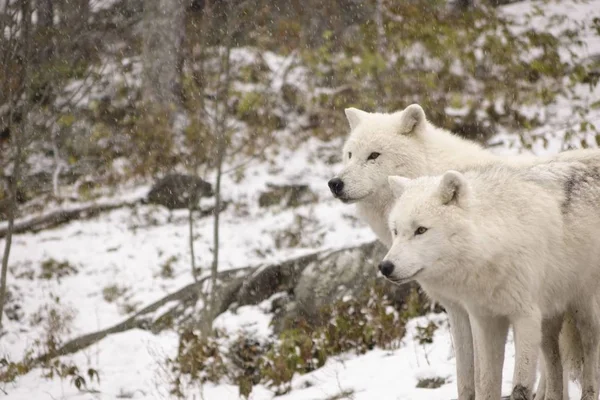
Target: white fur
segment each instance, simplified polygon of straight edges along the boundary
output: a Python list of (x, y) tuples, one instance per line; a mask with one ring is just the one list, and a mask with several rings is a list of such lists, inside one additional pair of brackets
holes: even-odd
[[(394, 233), (393, 244), (384, 260), (394, 264), (394, 271), (388, 278), (396, 283), (417, 280), (426, 291), (463, 306), (471, 318), (476, 357), (479, 372), (475, 384), (475, 398), (480, 399), (498, 399), (500, 395), (504, 346), (509, 323), (515, 330), (516, 358), (513, 382), (517, 399), (528, 399), (534, 382), (537, 353), (543, 339), (548, 374), (556, 373), (559, 362), (558, 340), (563, 314), (569, 310), (574, 317), (584, 348), (582, 380), (585, 399), (598, 399), (598, 362), (600, 354), (600, 323), (596, 315), (594, 296), (600, 284), (600, 213), (595, 210), (600, 196), (600, 156), (597, 165), (576, 162), (544, 164), (521, 170), (502, 166), (493, 166), (464, 173), (449, 171), (440, 177), (422, 177), (404, 184), (403, 193), (391, 211), (389, 219), (390, 231)], [(547, 378), (546, 398), (562, 398), (562, 371), (559, 366), (558, 374)], [(542, 319), (545, 327), (542, 339)], [(418, 227), (428, 228), (423, 233)]]
[[(528, 165), (548, 160), (529, 156), (500, 157), (493, 154), (474, 143), (460, 138), (428, 122), (420, 106), (415, 104), (393, 114), (369, 113), (355, 109), (346, 110), (351, 129), (350, 135), (343, 148), (344, 167), (337, 176), (345, 183), (340, 198), (347, 203), (356, 203), (359, 215), (373, 230), (381, 241), (389, 248), (393, 242), (386, 222), (395, 197), (388, 183), (388, 176), (399, 175), (411, 178), (427, 175), (438, 175), (449, 169), (456, 169), (501, 162), (511, 165)], [(460, 400), (474, 398), (474, 373), (473, 346), (469, 316), (464, 308), (446, 299), (437, 298), (446, 308), (450, 319), (457, 361), (458, 394)], [(557, 159), (582, 159), (595, 156), (589, 150), (562, 152)], [(376, 160), (366, 161), (371, 152), (382, 153)]]
[[(383, 243), (389, 246), (392, 242), (387, 228), (386, 219), (393, 200), (387, 179), (391, 175), (399, 175), (410, 178), (441, 173), (451, 168), (457, 169), (476, 164), (486, 164), (503, 160), (503, 158), (488, 152), (475, 143), (464, 140), (428, 122), (420, 105), (415, 104), (393, 114), (369, 113), (355, 109), (347, 109), (346, 113), (351, 127), (351, 133), (344, 146), (343, 153), (344, 168), (337, 175), (345, 184), (340, 200), (349, 203), (357, 203), (358, 212), (371, 227)], [(509, 159), (516, 163), (524, 163), (535, 158), (523, 156)], [(366, 160), (373, 151), (382, 154), (375, 160)]]

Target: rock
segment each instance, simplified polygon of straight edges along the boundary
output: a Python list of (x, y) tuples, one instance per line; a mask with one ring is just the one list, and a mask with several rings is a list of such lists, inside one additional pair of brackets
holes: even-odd
[(260, 267), (250, 275), (244, 278), (244, 282), (238, 292), (236, 302), (238, 306), (253, 304), (257, 304), (279, 292), (292, 292), (297, 284), (304, 269), (312, 263), (317, 262), (327, 255), (320, 254), (310, 254), (276, 264), (272, 264)]
[(277, 305), (273, 303), (272, 307), (273, 317), (271, 323), (274, 333), (279, 333), (286, 329), (289, 326), (288, 321), (299, 321), (302, 317), (292, 294), (287, 294), (284, 296), (277, 298)]
[(313, 263), (304, 270), (295, 290), (296, 301), (303, 314), (309, 317), (316, 316), (318, 309), (335, 298), (342, 296), (368, 280), (376, 276), (374, 267), (374, 263), (382, 259), (386, 253), (385, 247), (377, 242), (373, 242), (348, 250), (337, 252), (327, 259), (320, 263)]
[(323, 306), (340, 300), (348, 295), (357, 297), (361, 292), (372, 287), (377, 283), (384, 289), (387, 296), (398, 307), (404, 304), (407, 297), (416, 284), (397, 286), (377, 277), (375, 265), (386, 255), (386, 248), (378, 242), (371, 242), (356, 247), (339, 250), (314, 253), (279, 263), (267, 265), (254, 269), (251, 274), (246, 275), (230, 304), (234, 308), (246, 305), (257, 304), (272, 297), (271, 306), (274, 317), (272, 323), (275, 332), (279, 332), (291, 321), (305, 320), (311, 324), (317, 325), (321, 323), (318, 317)]
[(285, 208), (294, 207), (315, 202), (318, 200), (318, 196), (311, 191), (308, 185), (301, 184), (295, 185), (281, 185), (267, 184), (269, 191), (261, 193), (259, 200), (259, 207), (268, 207), (276, 205), (280, 205)]
[(150, 204), (156, 204), (161, 205), (171, 210), (176, 209), (186, 209), (191, 204), (195, 207), (198, 203), (201, 197), (208, 197), (213, 196), (212, 185), (200, 178), (195, 176), (179, 174), (169, 174), (156, 182), (148, 193), (146, 202)]
[[(317, 317), (320, 309), (326, 304), (330, 304), (347, 296), (356, 296), (363, 290), (373, 285), (378, 278), (376, 272), (376, 266), (385, 256), (387, 249), (380, 242), (371, 242), (351, 249), (338, 251), (321, 261), (312, 263), (304, 269), (294, 291), (297, 312), (308, 320), (314, 323), (319, 323)], [(403, 304), (411, 289), (414, 285), (407, 285), (397, 286), (386, 282), (384, 286), (388, 296), (397, 304)], [(289, 305), (290, 309), (294, 307)]]

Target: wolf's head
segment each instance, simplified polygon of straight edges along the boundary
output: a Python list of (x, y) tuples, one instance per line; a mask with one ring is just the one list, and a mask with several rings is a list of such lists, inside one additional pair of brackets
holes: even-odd
[(331, 191), (336, 198), (348, 203), (360, 201), (376, 193), (380, 190), (389, 190), (387, 179), (389, 175), (399, 175), (411, 177), (419, 176), (426, 173), (427, 163), (422, 136), (428, 124), (423, 109), (415, 103), (403, 110), (391, 114), (371, 113), (348, 107), (345, 111), (351, 130), (350, 135), (343, 148), (343, 156), (344, 168), (333, 178), (328, 183)]
[(423, 177), (413, 180), (395, 176), (389, 176), (389, 184), (397, 200), (389, 216), (389, 225), (393, 239), (392, 247), (379, 266), (381, 273), (390, 280), (397, 283), (409, 282), (415, 279), (435, 279), (450, 271), (456, 263), (459, 263), (466, 249), (465, 242), (468, 244), (473, 239), (469, 211), (473, 196), (470, 184), (461, 172), (449, 171), (440, 177)]

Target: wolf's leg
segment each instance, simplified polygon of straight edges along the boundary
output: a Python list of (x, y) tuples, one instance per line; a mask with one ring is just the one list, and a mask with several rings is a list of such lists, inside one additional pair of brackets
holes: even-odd
[(503, 317), (491, 317), (476, 315), (471, 315), (473, 336), (475, 343), (476, 355), (478, 369), (476, 385), (476, 400), (498, 400), (501, 396), (502, 372), (506, 339), (508, 328), (508, 320)]
[(540, 379), (537, 387), (535, 393), (534, 399), (537, 400), (545, 400), (546, 386), (546, 371), (544, 363), (542, 358), (542, 363), (539, 363), (540, 375)]
[(565, 365), (563, 361), (562, 363), (563, 367), (563, 400), (569, 400), (568, 388), (569, 386), (569, 374), (567, 370), (565, 370), (564, 365)]
[(537, 391), (536, 395), (536, 400), (563, 400), (563, 366), (561, 360), (559, 348), (559, 337), (563, 321), (563, 315), (562, 313), (552, 318), (547, 318), (542, 321), (542, 347), (545, 382), (546, 387), (544, 392)]
[(456, 357), (457, 378), (458, 400), (475, 400), (475, 370), (474, 347), (470, 321), (468, 312), (459, 304), (452, 302), (444, 301), (443, 304), (448, 314), (450, 321), (451, 331)]
[(599, 392), (599, 377), (600, 337), (600, 321), (598, 311), (594, 306), (593, 302), (586, 302), (579, 308), (578, 312), (573, 313), (577, 328), (580, 333), (583, 356), (583, 367), (581, 379), (582, 395), (581, 400), (597, 400)]
[[(544, 358), (540, 358), (541, 362), (538, 363), (540, 371), (540, 379), (534, 397), (535, 400), (544, 400), (546, 391), (546, 374), (544, 362)], [(565, 369), (565, 360), (561, 356), (561, 363), (563, 371), (563, 400), (569, 400), (568, 393), (568, 386), (569, 382), (567, 369)]]
[[(513, 391), (511, 395), (511, 400), (530, 400), (532, 396), (532, 391), (536, 373), (537, 362), (537, 358), (541, 342), (541, 330), (542, 320), (540, 311), (534, 308), (527, 314), (522, 315), (512, 320), (515, 338), (516, 357), (515, 362), (515, 369), (513, 377)], [(551, 371), (546, 371), (547, 374)]]

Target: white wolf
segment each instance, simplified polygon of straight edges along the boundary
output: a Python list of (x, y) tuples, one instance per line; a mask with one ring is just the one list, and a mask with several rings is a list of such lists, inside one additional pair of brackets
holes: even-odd
[[(472, 142), (460, 138), (427, 122), (423, 108), (415, 104), (393, 114), (369, 113), (353, 108), (345, 110), (352, 131), (343, 148), (344, 169), (328, 183), (335, 197), (347, 203), (356, 203), (359, 215), (369, 224), (380, 240), (389, 248), (393, 242), (386, 223), (394, 199), (386, 178), (391, 175), (400, 175), (412, 178), (427, 175), (439, 175), (449, 169), (460, 169), (470, 166), (501, 162), (513, 165), (525, 165), (546, 161), (532, 156), (519, 156), (503, 157), (495, 155)], [(468, 314), (464, 308), (450, 301), (442, 302), (449, 315), (457, 361), (457, 380), (459, 400), (473, 400), (475, 393), (473, 348), (471, 330)], [(586, 151), (569, 151), (556, 156), (564, 159), (585, 157)], [(543, 370), (539, 393), (543, 393), (545, 381)]]
[[(394, 282), (401, 283), (416, 280), (428, 292), (462, 305), (470, 314), (478, 369), (475, 398), (497, 400), (501, 395), (502, 367), (508, 323), (514, 327), (516, 348), (513, 399), (529, 399), (535, 378), (536, 358), (544, 334), (543, 350), (548, 373), (546, 397), (556, 399), (562, 398), (562, 389), (550, 394), (548, 390), (555, 383), (562, 384), (558, 339), (563, 313), (568, 310), (575, 318), (583, 346), (582, 400), (598, 400), (598, 364), (600, 353), (600, 320), (593, 297), (600, 285), (600, 213), (596, 210), (600, 199), (600, 163), (552, 162), (529, 168), (517, 169), (499, 165), (464, 172), (448, 171), (443, 176), (414, 178), (389, 177), (389, 183), (397, 201), (390, 212), (389, 223), (393, 244), (379, 267), (384, 276)], [(555, 370), (561, 373), (557, 378), (550, 375)], [(542, 319), (547, 326), (542, 331)]]

